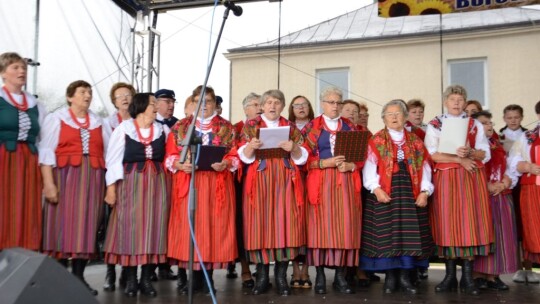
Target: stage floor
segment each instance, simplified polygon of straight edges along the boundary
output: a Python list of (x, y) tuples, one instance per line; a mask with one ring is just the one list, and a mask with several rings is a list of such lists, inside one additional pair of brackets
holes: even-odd
[[(233, 303), (237, 304), (246, 303), (270, 304), (289, 303), (299, 303), (303, 304), (314, 303), (397, 303), (476, 303), (480, 304), (511, 303), (540, 303), (540, 284), (519, 284), (512, 282), (510, 274), (501, 276), (502, 280), (510, 286), (510, 290), (505, 292), (485, 291), (479, 296), (472, 296), (455, 293), (435, 293), (434, 288), (442, 279), (444, 275), (444, 265), (433, 265), (429, 271), (429, 279), (422, 281), (419, 295), (406, 295), (399, 292), (395, 294), (387, 295), (382, 294), (382, 282), (372, 284), (369, 289), (357, 288), (355, 294), (349, 295), (343, 295), (332, 290), (333, 270), (326, 269), (328, 294), (324, 295), (315, 295), (312, 289), (293, 289), (293, 295), (286, 297), (278, 296), (274, 288), (264, 295), (254, 296), (249, 294), (249, 290), (242, 289), (240, 278), (234, 279), (227, 279), (225, 270), (214, 271), (215, 286), (217, 290), (216, 298), (218, 303)], [(105, 292), (102, 288), (105, 272), (105, 265), (92, 265), (87, 267), (85, 276), (90, 284), (100, 292), (96, 299), (101, 303), (187, 303), (187, 296), (177, 295), (175, 281), (165, 281), (153, 282), (158, 294), (157, 298), (150, 298), (139, 294), (136, 298), (129, 298), (123, 295), (122, 291), (118, 289), (114, 292)], [(211, 296), (202, 294), (194, 294), (194, 303), (212, 303)], [(313, 282), (315, 278), (315, 269), (311, 267), (309, 272)], [(273, 271), (272, 266), (270, 278), (273, 282)], [(289, 267), (289, 279), (293, 269)], [(120, 271), (120, 267), (117, 267), (117, 275)], [(458, 279), (460, 274), (458, 266)], [(383, 280), (385, 275), (380, 275)], [(236, 270), (239, 271), (239, 263)], [(176, 267), (172, 269), (176, 272)]]

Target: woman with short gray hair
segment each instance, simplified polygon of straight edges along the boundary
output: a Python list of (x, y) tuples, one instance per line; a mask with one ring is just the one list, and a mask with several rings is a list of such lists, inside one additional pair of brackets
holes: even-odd
[(392, 100), (383, 106), (382, 117), (386, 127), (375, 134), (369, 141), (368, 156), (363, 169), (363, 185), (370, 191), (364, 205), (363, 232), (360, 266), (365, 271), (386, 272), (385, 282), (383, 288), (385, 293), (394, 293), (398, 286), (408, 294), (415, 294), (418, 290), (410, 283), (409, 272), (416, 267), (428, 267), (429, 263), (428, 259), (434, 248), (427, 207), (428, 196), (432, 193), (430, 157), (421, 139), (404, 128), (407, 117), (407, 108), (402, 100)]

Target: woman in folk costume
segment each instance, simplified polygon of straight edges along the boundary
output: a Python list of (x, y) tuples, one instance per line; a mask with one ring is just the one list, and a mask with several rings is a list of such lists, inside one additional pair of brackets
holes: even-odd
[[(109, 143), (106, 161), (107, 167), (106, 179), (107, 187), (105, 202), (113, 208), (109, 220), (105, 248), (105, 263), (110, 264), (119, 264), (123, 266), (126, 283), (124, 292), (128, 297), (136, 296), (139, 288), (144, 295), (153, 297), (158, 294), (150, 282), (155, 264), (166, 262), (168, 217), (170, 205), (166, 186), (165, 170), (162, 166), (165, 153), (166, 128), (155, 121), (156, 114), (155, 97), (150, 93), (134, 94), (133, 101), (129, 106), (129, 113), (133, 119), (122, 122), (114, 131)], [(141, 278), (138, 285), (137, 278), (137, 265), (142, 265)]]
[(495, 245), (494, 252), (486, 256), (479, 256), (474, 260), (475, 281), (478, 288), (483, 289), (508, 290), (509, 288), (499, 277), (500, 274), (507, 274), (516, 272), (519, 268), (520, 261), (518, 248), (517, 229), (514, 207), (512, 196), (512, 185), (517, 183), (518, 177), (511, 174), (516, 171), (507, 169), (507, 160), (506, 153), (502, 144), (494, 131), (491, 120), (492, 114), (486, 111), (480, 111), (471, 116), (483, 125), (485, 133), (490, 143), (491, 155), (490, 161), (485, 164), (486, 172), (488, 179), (488, 189), (490, 196), (490, 203), (495, 234)]
[[(169, 246), (168, 257), (178, 261), (179, 268), (188, 268), (190, 235), (188, 204), (189, 200), (189, 188), (193, 159), (188, 155), (188, 160), (183, 165), (179, 161), (179, 156), (182, 149), (181, 143), (185, 137), (192, 119), (196, 119), (196, 134), (202, 138), (202, 146), (222, 146), (229, 150), (235, 146), (234, 133), (232, 124), (216, 113), (216, 99), (214, 91), (211, 87), (206, 87), (205, 96), (201, 96), (202, 92), (202, 86), (198, 86), (192, 93), (194, 102), (198, 102), (201, 97), (205, 99), (204, 106), (199, 113), (198, 117), (190, 116), (179, 121), (172, 127), (172, 131), (167, 140), (166, 155), (166, 165), (169, 170), (174, 173), (172, 184), (172, 206), (169, 224), (168, 242)], [(205, 266), (210, 278), (211, 288), (215, 292), (212, 278), (213, 270), (227, 268), (228, 264), (236, 259), (238, 255), (235, 231), (235, 197), (232, 172), (238, 168), (240, 162), (236, 156), (227, 154), (222, 161), (211, 164), (211, 170), (206, 171), (198, 170), (195, 176), (195, 186), (197, 190), (196, 205), (194, 220), (194, 234)], [(207, 285), (203, 283), (203, 275), (198, 256), (196, 254), (193, 266), (195, 271), (193, 275), (194, 280), (193, 284), (194, 292), (202, 289), (207, 293), (211, 292)], [(187, 294), (187, 286), (178, 286), (181, 294)]]
[(101, 215), (104, 194), (105, 170), (105, 149), (107, 145), (110, 133), (103, 125), (101, 118), (89, 110), (92, 99), (92, 87), (85, 81), (79, 80), (71, 83), (67, 88), (66, 95), (69, 107), (61, 109), (47, 116), (42, 129), (40, 146), (40, 161), (44, 187), (43, 191), (47, 202), (44, 207), (44, 223), (43, 252), (59, 260), (66, 266), (68, 257), (72, 259), (72, 273), (86, 284), (92, 293), (96, 295), (97, 291), (91, 288), (84, 280), (83, 273), (88, 260), (95, 256), (96, 235)]
[[(245, 174), (241, 174), (241, 170), (237, 170), (234, 179), (236, 198), (236, 233), (238, 248), (239, 259), (241, 266), (241, 272), (242, 288), (251, 289), (254, 287), (254, 282), (245, 251), (244, 243), (243, 210), (243, 187), (245, 178)], [(255, 118), (263, 112), (260, 106), (260, 95), (251, 92), (243, 99), (242, 104), (245, 115), (245, 119), (238, 122), (233, 126), (235, 131), (235, 138), (236, 142), (239, 142), (245, 122)], [(234, 272), (235, 268), (229, 265), (227, 278), (231, 278), (235, 276), (230, 274), (231, 267)]]
[(431, 233), (427, 203), (428, 197), (432, 192), (430, 157), (421, 138), (406, 130), (405, 125), (408, 114), (406, 104), (400, 100), (392, 100), (384, 106), (381, 114), (386, 127), (374, 135), (369, 142), (368, 156), (363, 169), (363, 184), (371, 192), (364, 203), (364, 208), (361, 269), (369, 271), (386, 271), (383, 289), (385, 293), (393, 293), (399, 286), (402, 291), (411, 294), (417, 293), (417, 289), (411, 284), (409, 277), (410, 269), (416, 274), (416, 267), (429, 267), (428, 259), (434, 251), (434, 245)]
[[(302, 132), (304, 128), (314, 117), (314, 111), (310, 101), (305, 96), (297, 95), (291, 101), (288, 108), (289, 117), (288, 117), (289, 121), (294, 123), (298, 129)], [(305, 255), (299, 255), (292, 263), (293, 271), (290, 283), (292, 288), (303, 288), (308, 289), (312, 288), (312, 282), (309, 276), (309, 267), (305, 258)], [(305, 185), (305, 179), (307, 175), (307, 170), (304, 166), (300, 166), (301, 174), (304, 183)], [(307, 211), (307, 207), (303, 209)], [(302, 267), (300, 267), (300, 263), (302, 263)]]
[[(110, 91), (110, 99), (117, 111), (108, 117), (104, 119), (104, 125), (110, 128), (110, 132), (114, 131), (123, 121), (131, 119), (128, 108), (132, 101), (133, 96), (136, 94), (134, 87), (130, 84), (122, 82), (118, 82), (113, 85)], [(114, 264), (107, 264), (107, 269), (105, 281), (103, 288), (106, 291), (114, 291), (116, 287), (115, 285), (116, 279), (116, 272)], [(125, 285), (124, 268), (120, 279), (120, 284)], [(106, 204), (105, 206), (106, 210), (106, 214), (110, 214), (111, 207)], [(108, 222), (108, 217), (104, 216), (105, 226)]]
[(132, 101), (133, 97), (136, 93), (135, 88), (130, 84), (122, 82), (118, 82), (113, 85), (110, 91), (110, 98), (116, 110), (113, 114), (104, 119), (104, 124), (113, 130), (119, 126), (123, 121), (132, 119), (131, 118), (128, 108)]
[[(298, 166), (305, 164), (308, 155), (306, 150), (302, 147), (303, 139), (302, 135), (293, 123), (280, 116), (285, 106), (285, 98), (282, 92), (278, 90), (269, 90), (262, 95), (261, 102), (263, 113), (254, 119), (247, 121), (244, 126), (238, 151), (239, 157), (247, 165), (245, 171), (246, 176), (243, 195), (244, 235), (245, 246), (250, 262), (257, 264), (257, 272), (256, 281), (252, 293), (256, 295), (266, 292), (269, 288), (269, 263), (275, 261), (274, 271), (277, 290), (280, 295), (290, 295), (291, 291), (286, 278), (286, 274), (289, 261), (295, 259), (302, 251), (305, 245), (305, 213), (304, 208), (305, 194), (301, 175)], [(262, 149), (265, 143), (258, 136), (259, 130), (264, 128), (286, 127), (290, 127), (289, 140), (280, 142), (277, 149)]]
[[(466, 90), (457, 84), (447, 88), (443, 94), (444, 104), (447, 110), (447, 114), (439, 115), (429, 122), (426, 132), (425, 145), (432, 157), (435, 167), (433, 182), (435, 188), (430, 216), (435, 244), (439, 247), (437, 255), (445, 257), (446, 274), (442, 282), (434, 288), (438, 292), (457, 291), (456, 264), (456, 259), (461, 258), (463, 262), (462, 269), (462, 275), (459, 285), (462, 292), (478, 296), (479, 291), (475, 285), (472, 276), (474, 256), (485, 256), (492, 252), (494, 239), (494, 233), (484, 165), (490, 158), (490, 147), (482, 126), (478, 121), (468, 117), (463, 111), (466, 98)], [(450, 154), (438, 152), (442, 126), (447, 120), (464, 119), (468, 122), (466, 145), (456, 149), (455, 154)]]
[[(537, 185), (537, 176), (540, 175), (540, 147), (540, 133), (540, 124), (533, 129), (524, 132), (514, 144), (510, 150), (508, 161), (508, 166), (517, 176), (521, 176), (520, 183), (521, 187), (520, 200), (521, 219), (523, 227), (522, 244), (523, 248), (523, 259), (531, 261), (533, 263), (540, 263), (540, 225), (538, 221), (540, 217), (540, 186)], [(535, 112), (540, 120), (540, 100), (535, 106)]]
[(9, 52), (0, 55), (0, 73), (4, 85), (0, 91), (0, 251), (6, 248), (19, 247), (37, 251), (41, 248), (42, 234), (42, 182), (38, 160), (38, 137), (46, 112), (45, 108), (31, 95), (23, 91), (23, 87), (26, 83), (27, 69), (26, 61), (17, 53)]
[(323, 114), (310, 122), (305, 128), (305, 148), (309, 151), (307, 185), (309, 201), (307, 213), (308, 248), (307, 255), (308, 264), (316, 266), (315, 292), (319, 294), (326, 294), (326, 279), (323, 267), (336, 267), (333, 287), (340, 292), (349, 294), (354, 292), (345, 279), (345, 273), (346, 267), (358, 266), (361, 239), (362, 209), (360, 172), (362, 163), (347, 162), (343, 155), (334, 155), (336, 132), (356, 130), (355, 124), (347, 119), (340, 117), (342, 103), (342, 92), (338, 88), (328, 87), (321, 93), (320, 98)]

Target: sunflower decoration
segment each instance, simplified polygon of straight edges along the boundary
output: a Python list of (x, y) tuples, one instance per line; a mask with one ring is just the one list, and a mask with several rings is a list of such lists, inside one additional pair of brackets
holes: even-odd
[(407, 16), (411, 15), (414, 8), (417, 4), (417, 0), (388, 0), (379, 3), (379, 17), (396, 17)]
[(440, 0), (425, 0), (420, 2), (412, 7), (412, 11), (411, 15), (424, 15), (441, 14), (452, 13), (453, 9), (450, 4), (447, 3)]

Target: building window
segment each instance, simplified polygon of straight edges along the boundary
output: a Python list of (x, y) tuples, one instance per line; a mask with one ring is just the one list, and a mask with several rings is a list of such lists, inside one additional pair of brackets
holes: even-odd
[(449, 84), (454, 85), (456, 84), (461, 85), (467, 90), (467, 96), (468, 100), (478, 100), (484, 108), (489, 108), (489, 105), (487, 91), (488, 86), (487, 73), (487, 58), (480, 58), (478, 59), (474, 59), (452, 60), (448, 61), (449, 77)]
[[(316, 99), (318, 100), (321, 92), (326, 88), (330, 86), (334, 86), (340, 88), (343, 93), (343, 99), (347, 99), (349, 95), (349, 68), (337, 68), (335, 69), (321, 69), (316, 71), (317, 81), (317, 90)], [(315, 101), (317, 112), (321, 114), (320, 103)]]

